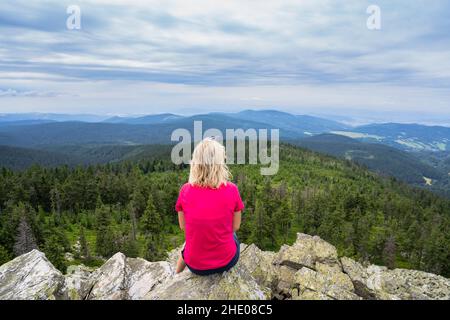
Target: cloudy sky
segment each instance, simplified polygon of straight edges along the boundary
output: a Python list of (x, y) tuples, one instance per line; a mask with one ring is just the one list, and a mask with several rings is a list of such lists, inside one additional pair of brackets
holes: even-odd
[[(152, 0), (42, 1), (2, 0), (0, 7), (0, 112), (47, 112), (113, 114), (141, 114), (165, 112), (188, 114), (198, 112), (272, 108), (296, 113), (384, 116), (450, 118), (450, 2), (446, 0), (421, 1), (359, 0), (334, 1), (330, 0)], [(66, 26), (68, 5), (78, 5), (81, 10), (81, 30), (69, 30)], [(373, 3), (381, 8), (381, 30), (368, 30), (366, 23), (369, 16), (366, 10)]]

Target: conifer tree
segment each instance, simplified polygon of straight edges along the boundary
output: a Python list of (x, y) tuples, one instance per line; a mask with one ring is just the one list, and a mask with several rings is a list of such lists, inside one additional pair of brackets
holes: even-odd
[(11, 256), (7, 250), (1, 244), (0, 247), (0, 266), (7, 262), (11, 259)]
[(63, 272), (67, 271), (66, 270), (65, 260), (64, 255), (64, 248), (60, 242), (60, 239), (55, 235), (51, 235), (45, 240), (44, 251), (46, 256), (53, 265), (58, 269)]
[[(23, 211), (20, 217), (20, 221), (17, 230), (17, 234), (15, 240), (14, 248), (14, 252), (15, 256), (18, 256), (28, 252), (34, 249), (38, 249), (35, 237), (28, 221), (27, 220), (26, 213)], [(26, 210), (23, 206), (22, 210)]]
[(114, 251), (115, 247), (113, 231), (111, 227), (111, 216), (110, 211), (107, 206), (101, 205), (101, 207), (96, 209), (97, 222), (96, 225), (96, 253), (101, 256), (105, 257), (109, 257), (115, 253)]
[(164, 249), (162, 233), (163, 225), (162, 219), (160, 215), (157, 211), (155, 206), (153, 202), (153, 199), (150, 195), (147, 202), (147, 206), (141, 219), (141, 228), (146, 240), (146, 249), (145, 256), (149, 261), (154, 261), (163, 256), (162, 252)]
[(156, 209), (155, 204), (154, 206), (153, 198), (149, 195), (146, 208), (140, 222), (141, 222), (141, 228), (143, 233), (148, 237), (155, 240), (157, 236), (162, 232), (163, 224), (161, 216)]
[(85, 235), (84, 228), (85, 227), (81, 226), (80, 231), (79, 241), (80, 245), (80, 253), (82, 257), (83, 261), (84, 261), (87, 263), (89, 263), (92, 259), (88, 245)]

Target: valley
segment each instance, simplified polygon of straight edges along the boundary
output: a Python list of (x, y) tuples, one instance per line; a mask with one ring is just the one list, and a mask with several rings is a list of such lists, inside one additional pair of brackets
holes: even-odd
[[(274, 176), (261, 176), (258, 165), (231, 165), (233, 180), (238, 186), (246, 206), (238, 236), (245, 243), (253, 243), (263, 250), (278, 250), (282, 244), (294, 243), (297, 232), (318, 235), (336, 247), (338, 254), (394, 268), (412, 268), (449, 276), (450, 240), (447, 232), (450, 227), (450, 201), (425, 190), (417, 189), (392, 179), (379, 176), (351, 162), (313, 152), (288, 144), (282, 144), (280, 151), (280, 171)], [(3, 168), (0, 173), (0, 264), (34, 248), (43, 251), (54, 266), (63, 271), (69, 265), (82, 263), (89, 266), (99, 266), (119, 250), (129, 257), (142, 257), (150, 261), (165, 259), (165, 253), (183, 243), (183, 233), (178, 229), (174, 205), (180, 187), (187, 179), (188, 171), (186, 165), (174, 166), (163, 149), (151, 153), (154, 159), (143, 157), (138, 159), (131, 156), (125, 161), (76, 167), (60, 166), (53, 168), (34, 166), (17, 172)]]
[(202, 131), (215, 128), (223, 132), (227, 129), (279, 129), (281, 140), (318, 152), (331, 155), (357, 163), (381, 175), (390, 176), (412, 185), (422, 187), (445, 196), (450, 196), (450, 166), (445, 163), (450, 156), (446, 143), (450, 140), (450, 128), (424, 125), (387, 123), (352, 127), (333, 120), (304, 115), (296, 115), (273, 110), (246, 110), (236, 113), (214, 113), (186, 116), (167, 113), (137, 117), (105, 117), (85, 115), (60, 115), (50, 114), (0, 115), (0, 166), (18, 170), (28, 168), (34, 163), (46, 166), (66, 165), (70, 166), (113, 163), (150, 157), (153, 153), (168, 152), (173, 143), (170, 138), (175, 129), (184, 128), (194, 137), (194, 121), (202, 121)]

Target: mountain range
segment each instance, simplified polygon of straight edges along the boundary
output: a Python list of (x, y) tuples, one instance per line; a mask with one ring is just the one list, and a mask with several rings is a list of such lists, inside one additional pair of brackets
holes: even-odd
[(279, 129), (282, 141), (291, 143), (317, 152), (324, 153), (356, 162), (380, 174), (391, 176), (411, 184), (447, 192), (450, 182), (449, 171), (450, 153), (450, 128), (446, 127), (415, 124), (388, 123), (374, 124), (353, 127), (333, 120), (306, 115), (297, 115), (274, 110), (245, 110), (240, 112), (230, 113), (218, 112), (187, 116), (166, 113), (133, 117), (110, 117), (91, 115), (42, 114), (38, 113), (20, 114), (0, 114), (0, 165), (15, 169), (25, 168), (35, 163), (47, 166), (65, 164), (69, 165), (117, 162), (132, 158), (136, 159), (148, 157), (155, 153), (155, 148), (148, 145), (167, 145), (173, 143), (170, 139), (172, 132), (178, 128), (186, 128), (193, 134), (193, 121), (202, 121), (203, 131), (213, 127), (224, 133), (226, 129)]

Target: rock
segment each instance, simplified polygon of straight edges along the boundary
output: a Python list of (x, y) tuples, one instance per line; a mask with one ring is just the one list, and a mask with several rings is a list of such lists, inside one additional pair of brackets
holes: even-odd
[(117, 300), (128, 299), (127, 286), (126, 279), (127, 279), (126, 275), (130, 273), (130, 269), (126, 262), (126, 258), (125, 255), (119, 252), (112, 257), (102, 266), (93, 273), (91, 280), (93, 284), (87, 299), (92, 300)]
[(314, 291), (307, 288), (303, 289), (301, 293), (300, 293), (299, 289), (292, 289), (291, 294), (292, 300), (335, 300), (328, 296), (320, 292)]
[(398, 269), (393, 270), (368, 268), (369, 277), (367, 281), (367, 287), (374, 292), (378, 299), (384, 299), (420, 300), (450, 300), (450, 280), (440, 276), (429, 273), (414, 270)]
[(424, 299), (431, 299), (450, 300), (450, 280), (440, 276), (429, 273), (414, 270), (398, 269), (390, 270), (385, 267), (371, 265), (365, 268), (359, 263), (349, 258), (342, 257), (341, 260), (344, 272), (348, 274), (354, 284), (356, 293), (366, 299), (394, 300), (403, 299), (409, 300)]
[[(269, 299), (271, 291), (266, 286), (270, 285), (275, 282), (275, 270), (272, 264), (275, 253), (267, 252), (262, 251), (254, 245), (249, 245), (241, 244), (240, 251), (240, 259), (236, 266), (229, 271), (222, 274), (207, 276), (198, 276), (190, 272), (187, 267), (182, 273), (171, 276), (160, 286), (149, 292), (144, 299), (154, 300), (161, 299), (187, 300), (202, 299), (215, 300), (224, 299), (229, 300), (237, 299), (241, 300), (258, 299)], [(168, 259), (174, 267), (178, 258), (181, 247), (170, 252)]]
[(338, 286), (343, 289), (349, 291), (354, 292), (354, 287), (352, 282), (349, 276), (342, 272), (342, 270), (338, 265), (331, 266), (317, 262), (315, 270), (334, 285)]
[(294, 282), (298, 287), (298, 294), (294, 299), (304, 300), (315, 299), (321, 299), (326, 296), (332, 299), (341, 300), (359, 300), (360, 298), (354, 292), (353, 284), (348, 276), (343, 273), (336, 267), (327, 266), (322, 264), (319, 270), (321, 271), (315, 271), (306, 267), (304, 267), (295, 273), (294, 278)]
[[(367, 280), (369, 276), (366, 269), (359, 263), (347, 257), (343, 257), (340, 259), (343, 270), (351, 279), (355, 289), (356, 294), (364, 299), (369, 300), (374, 300), (380, 297), (372, 290), (368, 288)], [(395, 299), (395, 297), (386, 297), (385, 298)]]
[(388, 270), (386, 267), (384, 267), (374, 265), (370, 265), (370, 266), (366, 268), (365, 273), (367, 274), (366, 285), (370, 290), (375, 291), (382, 291), (382, 274)]
[(291, 296), (292, 288), (294, 281), (294, 276), (297, 271), (297, 270), (292, 268), (283, 265), (278, 268), (278, 282), (276, 288), (277, 298), (288, 298)]
[(339, 264), (337, 252), (336, 248), (319, 237), (298, 233), (296, 242), (291, 246), (284, 245), (280, 250), (275, 260), (276, 264), (285, 265), (295, 269), (300, 269), (303, 267), (307, 267), (311, 269), (314, 269), (316, 262), (332, 265)]
[(146, 295), (144, 299), (155, 300), (167, 299), (176, 300), (262, 300), (271, 298), (271, 291), (267, 288), (261, 287), (251, 275), (244, 265), (239, 263), (229, 271), (221, 274), (206, 276), (200, 276), (193, 274), (188, 270), (167, 279), (165, 283), (157, 287)]
[(366, 283), (368, 276), (365, 268), (359, 263), (347, 257), (342, 257), (340, 260), (344, 272), (349, 275), (349, 276), (352, 280), (353, 281), (358, 281), (361, 283)]
[(175, 271), (174, 269), (175, 265), (166, 261), (158, 262), (149, 262), (141, 258), (128, 258), (127, 261), (130, 268), (130, 273), (128, 281), (128, 298), (134, 300), (139, 300), (144, 298), (146, 294), (154, 289), (168, 279), (173, 276)]
[(67, 251), (64, 255), (65, 260), (70, 262), (74, 261), (74, 255), (72, 253), (68, 252)]
[(61, 290), (61, 295), (63, 299), (72, 300), (82, 300), (86, 298), (90, 291), (92, 287), (92, 283), (91, 279), (92, 269), (89, 268), (83, 265), (79, 265), (75, 266), (68, 266), (66, 273), (63, 287)]
[(57, 299), (59, 291), (64, 282), (64, 278), (60, 271), (55, 268), (48, 260), (43, 253), (35, 249), (14, 259), (6, 263), (0, 267), (0, 300), (10, 299), (23, 300), (30, 300)]
[(274, 265), (274, 261), (276, 254), (275, 252), (264, 251), (260, 250), (257, 246), (253, 244), (249, 245), (241, 244), (240, 251), (241, 249), (240, 255), (239, 264), (243, 265), (250, 273), (261, 286), (267, 287), (272, 289), (277, 285), (278, 281), (278, 268)]
[(176, 263), (184, 246), (185, 245), (182, 245), (174, 249), (169, 252), (166, 261), (168, 262), (172, 265), (176, 265)]
[(137, 300), (141, 299), (150, 291), (160, 284), (167, 278), (173, 275), (173, 269), (168, 262), (149, 262), (140, 258), (127, 258), (121, 253), (117, 253), (112, 257), (99, 269), (91, 276), (92, 288), (86, 299), (93, 300)]
[(241, 244), (241, 254), (239, 262), (229, 272), (208, 276), (196, 276), (187, 269), (179, 274), (174, 274), (175, 263), (178, 258), (181, 247), (170, 252), (166, 261), (150, 262), (140, 258), (128, 258), (121, 253), (117, 253), (97, 269), (93, 270), (82, 265), (68, 267), (66, 275), (62, 275), (47, 259), (43, 253), (35, 250), (16, 258), (0, 267), (0, 299), (67, 299), (71, 300), (162, 299), (178, 299), (182, 300), (199, 299), (225, 300), (246, 299), (338, 300), (381, 299), (431, 299), (450, 300), (450, 280), (440, 276), (420, 271), (400, 269), (390, 270), (385, 267), (373, 265), (365, 266), (349, 258), (338, 259), (336, 249), (322, 239), (298, 233), (296, 242), (291, 246), (284, 245), (277, 253), (260, 250), (257, 246)]

